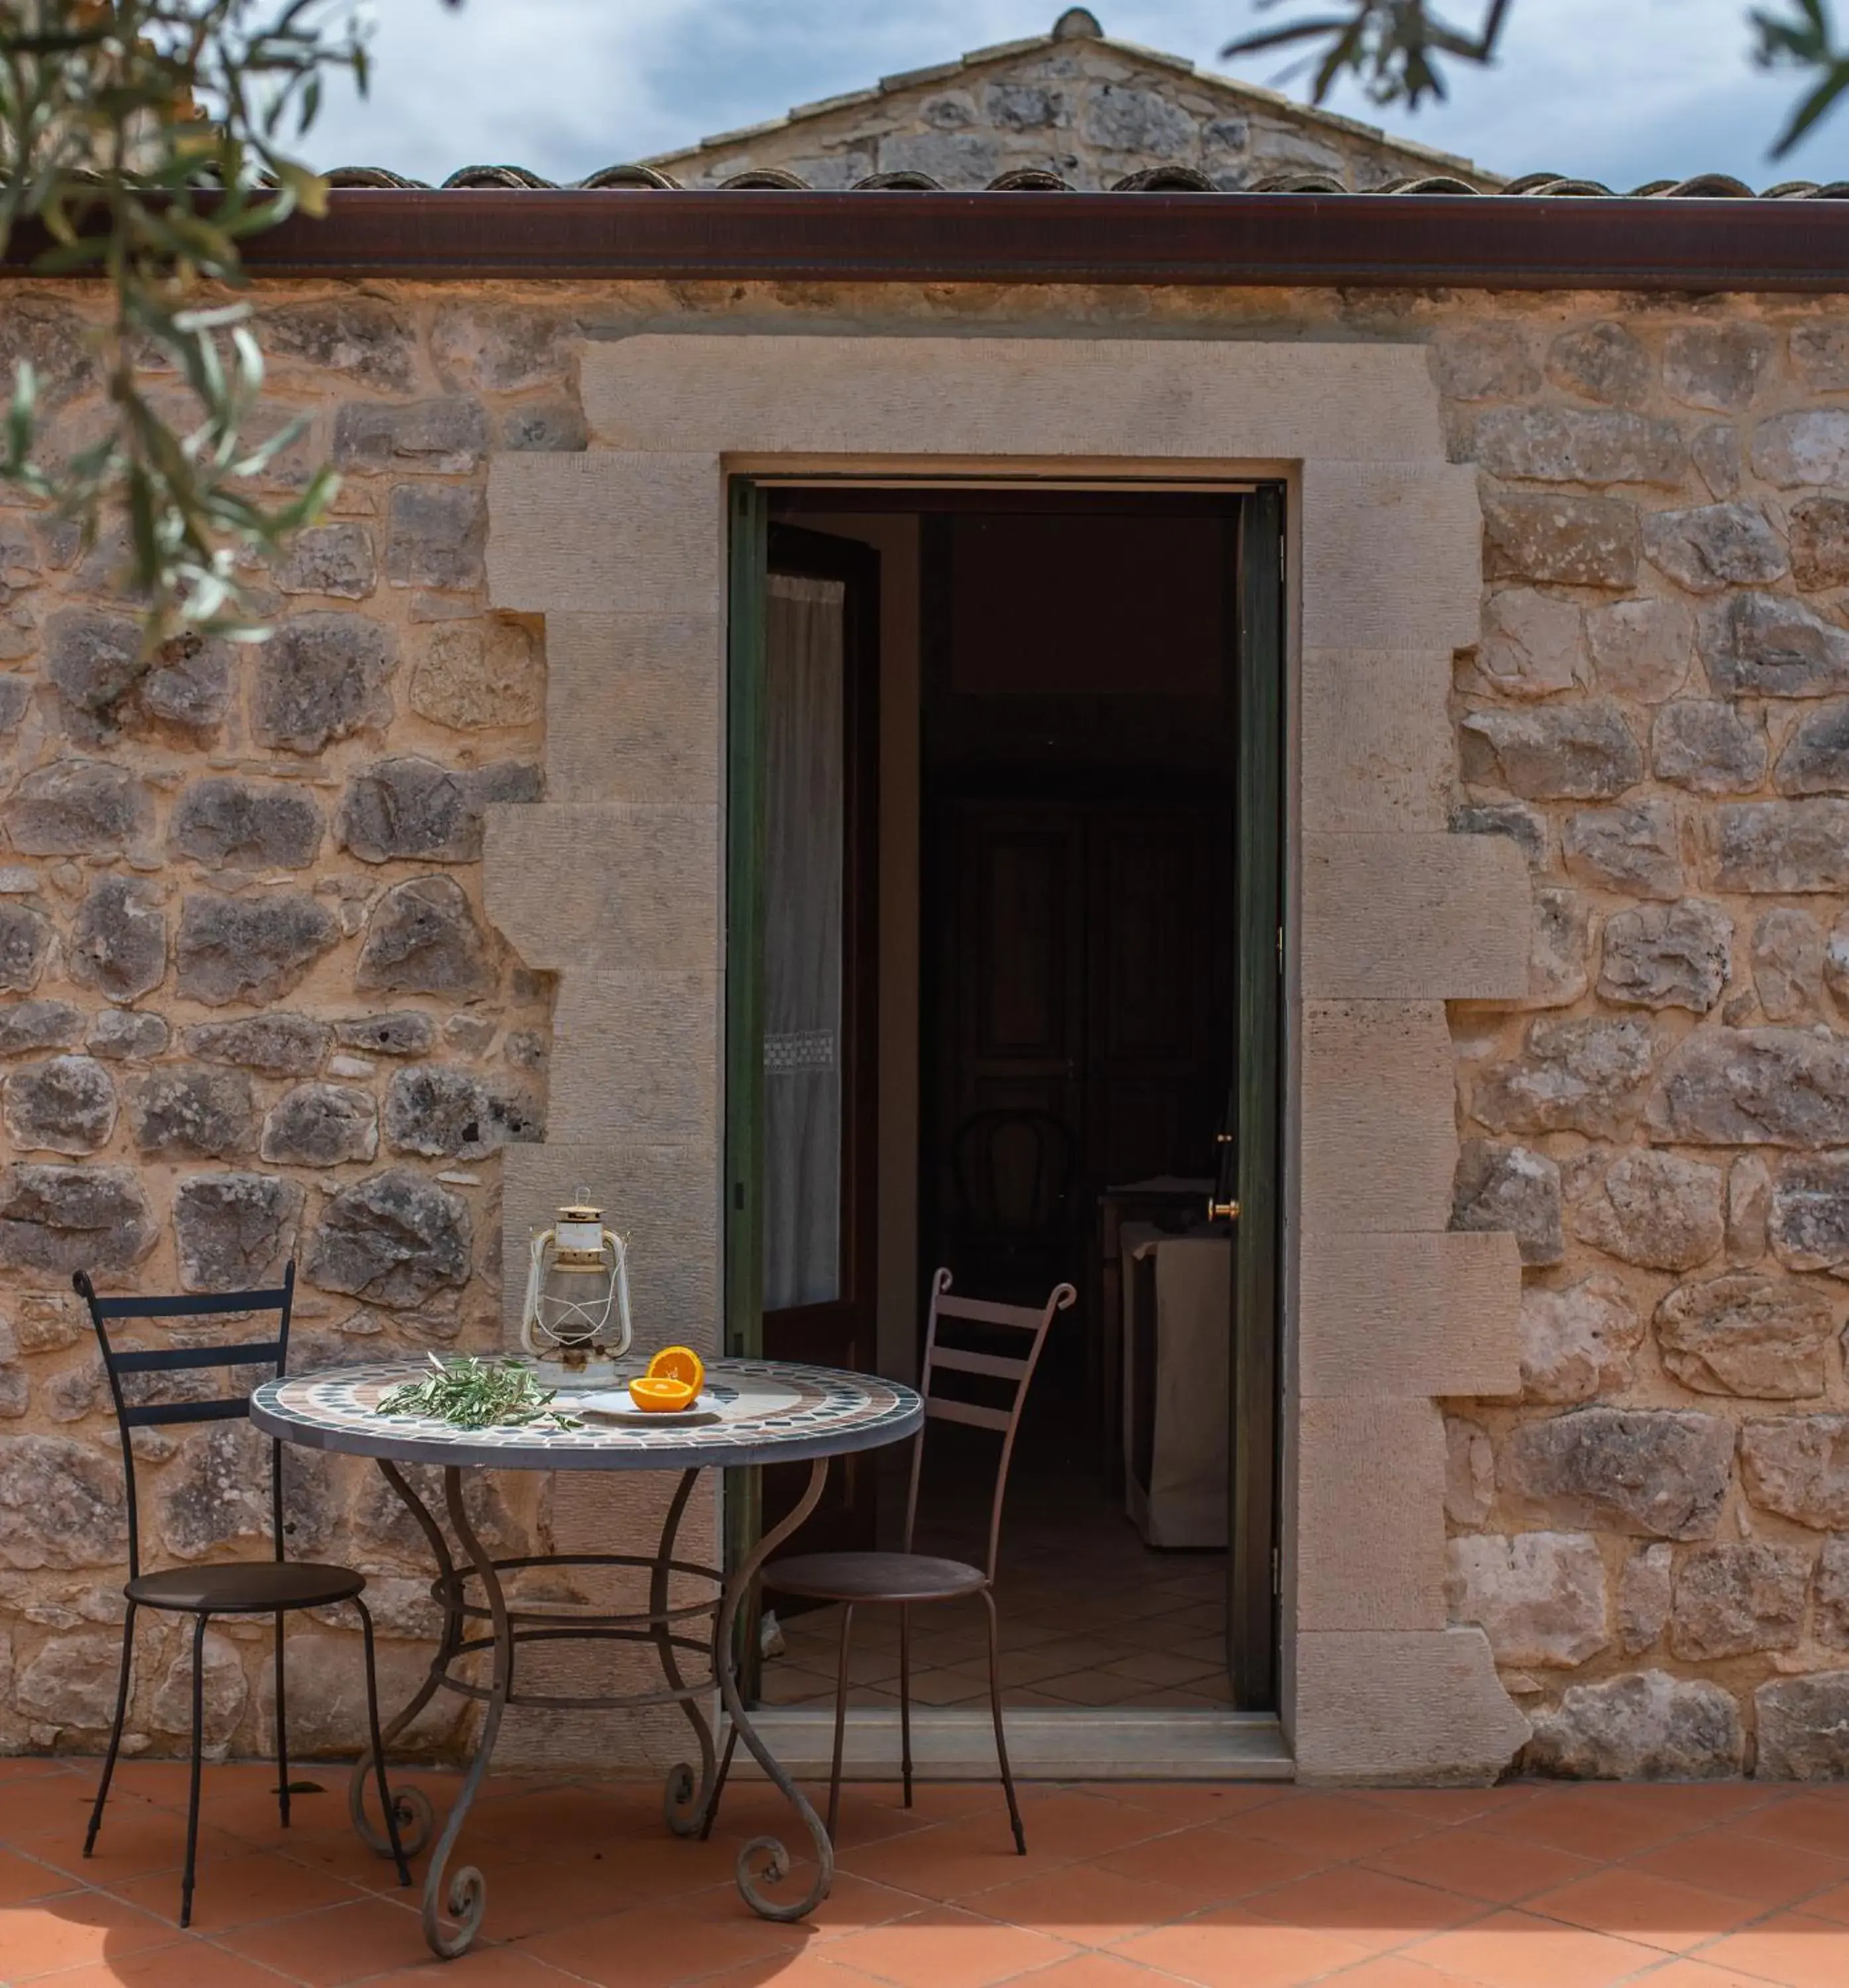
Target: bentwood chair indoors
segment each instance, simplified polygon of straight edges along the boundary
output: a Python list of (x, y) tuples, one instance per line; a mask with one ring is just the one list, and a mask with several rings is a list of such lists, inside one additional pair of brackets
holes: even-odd
[[(285, 1560), (282, 1445), (272, 1442), (271, 1493), (272, 1558), (224, 1560), (143, 1572), (133, 1432), (137, 1428), (246, 1418), (248, 1403), (243, 1398), (199, 1398), (188, 1391), (167, 1402), (147, 1398), (157, 1388), (140, 1378), (218, 1367), (272, 1365), (279, 1378), (286, 1371), (296, 1267), (289, 1263), (280, 1287), (234, 1293), (163, 1297), (99, 1297), (86, 1274), (76, 1273), (73, 1284), (87, 1306), (103, 1359), (118, 1422), (126, 1483), (129, 1574), (118, 1694), (110, 1740), (83, 1849), (92, 1853), (102, 1822), (129, 1706), (137, 1612), (144, 1608), (193, 1618), (190, 1791), (179, 1925), (189, 1925), (194, 1883), (202, 1752), (203, 1639), (213, 1616), (265, 1614), (273, 1616), (278, 1794), (281, 1824), (290, 1824), (290, 1789), (286, 1741), (285, 1619), (288, 1613), (350, 1603), (362, 1629), (370, 1746), (383, 1814), (401, 1885), (411, 1882), (385, 1771), (377, 1708), (373, 1622), (362, 1598), (365, 1577), (343, 1567)], [(256, 1341), (118, 1350), (111, 1341), (112, 1323), (190, 1319), (253, 1313), (277, 1314), (275, 1337)]]
[[(953, 1296), (950, 1270), (941, 1268), (934, 1275), (920, 1385), (927, 1418), (914, 1442), (901, 1551), (842, 1552), (795, 1556), (773, 1562), (763, 1572), (764, 1587), (786, 1595), (842, 1605), (833, 1753), (826, 1827), (832, 1841), (838, 1817), (852, 1628), (857, 1608), (887, 1605), (899, 1609), (901, 1766), (905, 1806), (911, 1805), (913, 1767), (911, 1748), (909, 1611), (914, 1606), (979, 1597), (986, 1611), (990, 1699), (999, 1769), (1017, 1851), (1026, 1854), (1024, 1833), (1006, 1750), (1000, 1692), (997, 1614), (993, 1591), (1006, 1488), (1023, 1408), (1054, 1314), (1076, 1303), (1074, 1286), (1063, 1282), (1038, 1308)], [(1001, 1438), (990, 1503), (985, 1562), (981, 1566), (914, 1551), (926, 1432), (931, 1420), (955, 1422), (994, 1432)], [(1004, 1353), (943, 1344), (941, 1330), (947, 1321), (965, 1329), (964, 1334), (1025, 1349)], [(1003, 1398), (984, 1402), (942, 1391), (945, 1373), (972, 1378), (958, 1385)]]

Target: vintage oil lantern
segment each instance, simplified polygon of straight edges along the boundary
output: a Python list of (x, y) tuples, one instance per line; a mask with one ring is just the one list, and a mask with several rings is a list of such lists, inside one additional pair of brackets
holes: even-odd
[(614, 1362), (628, 1351), (632, 1335), (625, 1241), (603, 1226), (603, 1213), (581, 1189), (576, 1203), (559, 1209), (553, 1227), (536, 1234), (532, 1240), (522, 1323), (522, 1347), (546, 1365), (545, 1381), (553, 1385), (608, 1382)]

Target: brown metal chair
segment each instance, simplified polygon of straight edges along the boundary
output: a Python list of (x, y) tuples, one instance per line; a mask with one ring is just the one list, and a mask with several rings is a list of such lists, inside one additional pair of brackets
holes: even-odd
[[(979, 1595), (986, 1609), (991, 1703), (999, 1763), (1017, 1851), (1026, 1854), (1024, 1834), (1006, 1747), (999, 1683), (997, 1614), (993, 1592), (1005, 1490), (1024, 1401), (1055, 1313), (1076, 1303), (1074, 1286), (1063, 1282), (1039, 1309), (952, 1296), (949, 1270), (935, 1273), (920, 1384), (927, 1418), (914, 1442), (901, 1550), (896, 1552), (843, 1552), (793, 1557), (774, 1562), (764, 1570), (764, 1585), (779, 1594), (843, 1605), (832, 1766), (826, 1826), (831, 1840), (836, 1833), (843, 1760), (848, 1670), (854, 1610), (861, 1606), (897, 1606), (900, 1611), (901, 1764), (905, 1806), (912, 1801), (910, 1701), (909, 1611), (912, 1606)], [(996, 1432), (1002, 1438), (989, 1513), (985, 1561), (981, 1566), (913, 1551), (925, 1435), (933, 1418)], [(941, 1344), (940, 1327), (947, 1320), (986, 1328), (1029, 1335), (1024, 1354), (1003, 1354)], [(944, 1395), (938, 1388), (944, 1371), (1007, 1384), (1006, 1407)]]
[[(137, 1613), (141, 1608), (192, 1616), (191, 1776), (179, 1925), (189, 1925), (194, 1885), (202, 1751), (203, 1638), (212, 1616), (267, 1614), (273, 1616), (279, 1820), (289, 1825), (291, 1789), (286, 1740), (285, 1620), (288, 1613), (348, 1603), (361, 1624), (371, 1758), (390, 1846), (401, 1886), (411, 1882), (399, 1831), (400, 1811), (387, 1780), (377, 1705), (373, 1619), (362, 1598), (365, 1577), (343, 1566), (286, 1560), (282, 1445), (272, 1442), (269, 1491), (274, 1557), (142, 1571), (134, 1435), (135, 1429), (247, 1418), (248, 1399), (237, 1395), (205, 1399), (193, 1388), (172, 1401), (151, 1401), (142, 1378), (230, 1366), (272, 1365), (279, 1378), (286, 1374), (295, 1273), (291, 1260), (280, 1286), (232, 1293), (148, 1298), (98, 1297), (87, 1274), (76, 1273), (72, 1283), (87, 1307), (106, 1369), (118, 1422), (125, 1479), (129, 1571), (118, 1692), (110, 1740), (83, 1846), (86, 1858), (93, 1851), (117, 1763), (130, 1695)], [(191, 1320), (253, 1314), (277, 1314), (275, 1336), (258, 1341), (172, 1345), (154, 1350), (118, 1350), (110, 1334), (110, 1321)]]

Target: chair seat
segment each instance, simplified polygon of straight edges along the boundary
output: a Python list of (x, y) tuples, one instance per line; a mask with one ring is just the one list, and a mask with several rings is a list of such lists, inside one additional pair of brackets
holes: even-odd
[(366, 1586), (364, 1576), (352, 1570), (331, 1564), (288, 1561), (249, 1560), (159, 1570), (130, 1579), (123, 1590), (130, 1601), (157, 1610), (203, 1613), (276, 1612), (327, 1605), (359, 1597)]
[(772, 1563), (762, 1577), (766, 1587), (783, 1594), (828, 1601), (895, 1604), (933, 1601), (980, 1592), (989, 1585), (985, 1574), (975, 1566), (947, 1558), (897, 1552), (839, 1552), (793, 1557)]

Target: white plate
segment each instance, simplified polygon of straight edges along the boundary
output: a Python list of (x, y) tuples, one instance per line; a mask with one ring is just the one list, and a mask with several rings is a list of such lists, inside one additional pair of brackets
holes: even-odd
[(703, 1391), (690, 1407), (678, 1410), (647, 1410), (637, 1408), (626, 1388), (595, 1391), (562, 1397), (559, 1404), (568, 1412), (588, 1415), (600, 1420), (625, 1425), (669, 1428), (710, 1425), (721, 1419), (718, 1405), (712, 1396)]

